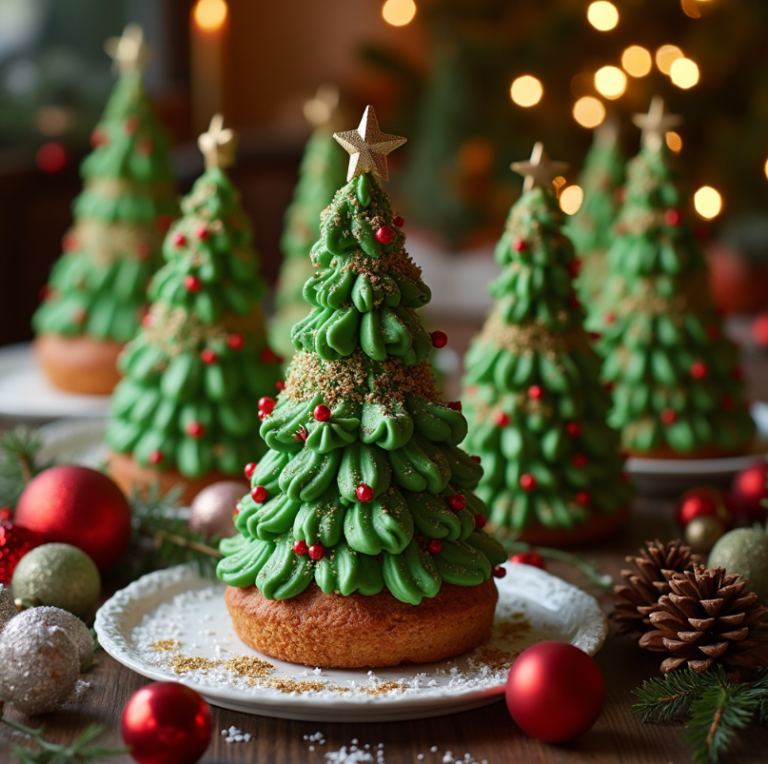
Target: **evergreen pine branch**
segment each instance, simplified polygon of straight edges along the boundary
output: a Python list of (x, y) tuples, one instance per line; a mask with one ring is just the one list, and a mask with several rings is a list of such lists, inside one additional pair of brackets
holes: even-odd
[(5, 724), (28, 736), (39, 746), (40, 750), (34, 751), (15, 742), (11, 744), (11, 753), (23, 764), (92, 764), (112, 756), (128, 753), (129, 747), (112, 747), (96, 741), (104, 731), (100, 725), (89, 725), (77, 739), (69, 745), (58, 745), (47, 742), (43, 737), (46, 728), (31, 728), (13, 720), (0, 716), (0, 722)]
[(30, 430), (24, 427), (18, 427), (0, 436), (0, 506), (15, 507), (19, 497), (29, 481), (41, 471), (50, 467), (52, 463), (40, 463), (39, 452), (44, 445), (39, 431)]
[(631, 709), (645, 722), (670, 722), (683, 719), (688, 716), (691, 706), (708, 688), (720, 686), (720, 680), (727, 680), (722, 670), (698, 674), (690, 669), (685, 669), (647, 680), (632, 692), (639, 700)]

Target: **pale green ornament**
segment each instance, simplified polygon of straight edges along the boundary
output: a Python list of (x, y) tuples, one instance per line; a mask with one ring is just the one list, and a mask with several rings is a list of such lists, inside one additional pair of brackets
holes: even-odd
[(12, 585), (14, 596), (18, 599), (28, 599), (41, 605), (57, 607), (67, 611), (79, 617), (86, 617), (96, 604), (100, 593), (101, 583), (98, 571), (90, 557), (80, 550), (70, 545), (58, 543), (52, 543), (40, 546), (30, 551), (20, 560), (13, 574)]
[(737, 574), (749, 581), (748, 588), (756, 593), (763, 604), (768, 603), (768, 535), (760, 529), (750, 528), (739, 528), (724, 534), (713, 547), (708, 562), (709, 567), (724, 567), (729, 574)]

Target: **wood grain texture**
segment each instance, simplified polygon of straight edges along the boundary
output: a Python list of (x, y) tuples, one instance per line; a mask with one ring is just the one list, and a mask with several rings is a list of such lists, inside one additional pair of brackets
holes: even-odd
[[(244, 763), (255, 764), (325, 764), (325, 753), (349, 745), (355, 737), (361, 744), (384, 745), (385, 764), (439, 764), (448, 749), (458, 759), (468, 752), (480, 763), (484, 758), (490, 764), (683, 764), (690, 761), (690, 752), (679, 726), (644, 725), (631, 714), (632, 691), (643, 679), (658, 674), (659, 656), (639, 650), (631, 641), (612, 634), (596, 658), (606, 678), (608, 694), (604, 711), (594, 729), (572, 744), (552, 746), (528, 738), (514, 726), (502, 701), (467, 713), (410, 722), (368, 724), (298, 722), (246, 715), (213, 707), (214, 739), (202, 762), (206, 764)], [(96, 667), (82, 677), (92, 684), (84, 701), (42, 719), (25, 719), (6, 708), (7, 715), (28, 723), (46, 723), (51, 741), (69, 741), (91, 721), (106, 725), (108, 737), (118, 744), (121, 711), (132, 693), (147, 682), (101, 652)], [(669, 502), (645, 499), (636, 501), (634, 514), (627, 532), (614, 540), (584, 551), (588, 557), (599, 561), (602, 571), (618, 576), (625, 555), (634, 551), (643, 540), (655, 537), (672, 538), (675, 532), (670, 520), (674, 506)], [(754, 727), (741, 737), (723, 763), (754, 764), (765, 761), (768, 732)], [(227, 744), (219, 732), (233, 725), (255, 737), (248, 743)], [(553, 563), (549, 571), (582, 585), (579, 572)], [(10, 761), (8, 727), (0, 727), (0, 762)], [(325, 736), (326, 744), (309, 751), (309, 742), (302, 737), (319, 731)], [(133, 761), (128, 755), (112, 760), (120, 764)], [(437, 744), (440, 755), (429, 752)], [(601, 600), (607, 608), (608, 598), (603, 596)]]

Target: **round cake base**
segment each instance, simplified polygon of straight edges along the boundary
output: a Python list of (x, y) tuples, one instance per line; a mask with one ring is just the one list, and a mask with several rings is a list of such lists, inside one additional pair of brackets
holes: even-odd
[(125, 344), (111, 341), (103, 341), (84, 335), (70, 337), (56, 334), (42, 334), (35, 339), (34, 350), (37, 359), (51, 383), (57, 388), (74, 393), (97, 395), (110, 395), (121, 378), (117, 368), (117, 358)]
[(226, 603), (237, 633), (243, 642), (270, 657), (313, 667), (334, 668), (372, 668), (433, 662), (455, 657), (477, 647), (489, 638), (498, 596), (493, 578), (477, 586), (458, 586), (444, 583), (436, 596), (415, 606), (401, 602), (387, 591), (374, 596), (325, 594), (314, 582), (298, 596), (282, 601), (268, 600), (253, 586), (245, 588), (227, 587)]
[(649, 459), (688, 460), (725, 458), (739, 456), (749, 453), (751, 443), (746, 443), (739, 448), (729, 449), (722, 449), (715, 446), (708, 446), (689, 453), (682, 453), (674, 450), (668, 446), (663, 446), (647, 451), (625, 450), (625, 454), (630, 457)]
[(182, 485), (184, 489), (179, 500), (188, 506), (198, 493), (211, 484), (222, 481), (231, 481), (242, 482), (244, 496), (248, 493), (249, 487), (248, 481), (240, 476), (233, 476), (218, 472), (213, 472), (198, 478), (187, 478), (174, 468), (161, 471), (139, 465), (133, 459), (131, 455), (110, 452), (108, 459), (108, 473), (126, 495), (131, 496), (136, 485), (141, 490), (147, 489), (154, 482), (158, 483), (162, 494), (167, 493), (176, 486)]

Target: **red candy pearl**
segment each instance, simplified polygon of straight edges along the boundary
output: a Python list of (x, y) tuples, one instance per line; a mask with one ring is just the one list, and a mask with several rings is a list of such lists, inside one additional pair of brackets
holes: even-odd
[(431, 333), (431, 340), (434, 347), (439, 349), (443, 347), (447, 344), (448, 340), (447, 334), (444, 332), (438, 330)]
[(606, 325), (610, 325), (614, 323), (616, 319), (616, 317), (614, 313), (610, 312), (604, 315), (603, 321)]
[(264, 503), (268, 497), (268, 493), (267, 489), (263, 486), (259, 485), (254, 487), (251, 492), (251, 495), (254, 501), (258, 503)]
[(432, 539), (428, 545), (428, 549), (431, 554), (439, 554), (442, 550), (442, 542), (438, 539)]
[(498, 412), (495, 416), (495, 422), (497, 426), (501, 427), (505, 427), (509, 425), (511, 420), (509, 415), (503, 412)]
[(495, 566), (492, 571), (492, 575), (496, 578), (504, 578), (507, 574), (507, 569), (501, 566)]
[(162, 452), (158, 450), (154, 450), (149, 453), (148, 457), (148, 461), (153, 464), (158, 465), (162, 463), (164, 459), (164, 456)]
[(448, 499), (448, 503), (451, 509), (455, 511), (459, 511), (463, 510), (466, 506), (466, 499), (463, 495), (459, 494), (455, 494)]
[(537, 482), (534, 476), (528, 473), (526, 473), (520, 476), (519, 483), (520, 487), (525, 491), (531, 491), (535, 489), (537, 485)]
[(300, 556), (306, 555), (308, 552), (308, 546), (304, 540), (296, 540), (293, 545), (293, 549), (296, 554)]
[(238, 351), (242, 349), (244, 345), (244, 339), (241, 335), (235, 334), (230, 334), (227, 339), (227, 343), (229, 347), (233, 350)]
[(404, 223), (404, 218), (400, 215), (396, 215), (393, 219), (393, 223), (396, 227), (401, 228), (403, 227)]
[(568, 435), (572, 437), (576, 437), (580, 436), (581, 432), (581, 427), (579, 423), (571, 421), (566, 424), (566, 431)]
[(670, 209), (665, 212), (665, 220), (669, 225), (674, 226), (679, 226), (682, 221), (682, 213), (677, 209)]
[(480, 464), (482, 460), (480, 456), (477, 455), (473, 455), (469, 457), (474, 463)]
[(276, 401), (273, 398), (266, 396), (263, 397), (258, 400), (258, 408), (266, 414), (271, 414), (274, 409), (276, 405)]
[(386, 246), (392, 243), (394, 239), (394, 231), (388, 226), (382, 226), (376, 229), (374, 236), (377, 242), (385, 246)]
[(210, 235), (210, 230), (205, 227), (200, 227), (194, 232), (198, 240), (203, 241), (207, 240)]
[(313, 415), (316, 421), (321, 422), (325, 422), (330, 419), (332, 414), (330, 409), (327, 405), (323, 404), (319, 404), (314, 408)]
[(543, 390), (541, 386), (537, 385), (531, 385), (528, 390), (528, 397), (534, 400), (540, 400), (543, 396)]
[(572, 461), (573, 466), (580, 468), (585, 467), (588, 463), (588, 458), (586, 454), (578, 453), (573, 456)]
[(691, 366), (689, 370), (690, 375), (693, 379), (700, 380), (705, 378), (708, 374), (708, 367), (704, 362), (700, 361), (695, 361)]
[(275, 382), (275, 388), (279, 391), (280, 391), (284, 390), (286, 386), (286, 382), (283, 380), (279, 380)]
[(252, 462), (245, 465), (244, 469), (244, 473), (245, 477), (249, 480), (251, 479), (258, 465)]
[(210, 365), (216, 362), (218, 358), (217, 354), (213, 350), (205, 349), (201, 351), (200, 357), (203, 363), (207, 365)]
[(260, 359), (265, 363), (271, 363), (276, 361), (277, 357), (275, 353), (269, 348), (267, 347), (262, 349), (260, 353)]
[(479, 514), (475, 516), (475, 528), (479, 530), (483, 529), (487, 524), (487, 518), (484, 514)]
[(545, 569), (545, 563), (543, 558), (539, 552), (533, 550), (531, 551), (517, 553), (510, 558), (510, 562), (517, 564), (523, 564), (544, 569)]
[(186, 243), (186, 239), (185, 235), (179, 232), (177, 232), (172, 235), (172, 241), (173, 245), (177, 247), (183, 247)]
[(661, 411), (659, 416), (662, 423), (666, 425), (670, 425), (676, 422), (677, 418), (677, 413), (673, 410), (668, 408)]
[(155, 321), (154, 317), (150, 314), (146, 314), (141, 318), (141, 323), (144, 328), (150, 328), (154, 325)]
[(322, 559), (325, 555), (325, 549), (323, 545), (319, 543), (316, 543), (309, 547), (308, 554), (311, 559), (317, 561)]
[(514, 250), (519, 253), (523, 252), (527, 250), (528, 246), (526, 241), (521, 239), (516, 239), (513, 244)]
[(677, 521), (681, 528), (685, 528), (694, 519), (701, 516), (710, 516), (718, 518), (725, 529), (733, 528), (734, 521), (733, 502), (730, 495), (726, 491), (713, 487), (692, 488), (684, 494), (680, 499), (677, 506)]
[(185, 432), (190, 436), (196, 438), (200, 437), (204, 434), (205, 430), (204, 426), (200, 423), (196, 421), (193, 421), (186, 425)]
[(200, 291), (202, 285), (201, 281), (198, 276), (191, 275), (187, 275), (184, 279), (183, 283), (185, 288), (192, 293), (196, 293)]
[(574, 499), (577, 504), (581, 506), (585, 507), (590, 505), (592, 499), (590, 493), (586, 491), (581, 491), (576, 494)]
[(374, 494), (372, 487), (366, 484), (361, 484), (357, 486), (355, 494), (358, 501), (366, 503), (372, 501)]

